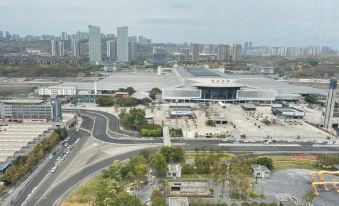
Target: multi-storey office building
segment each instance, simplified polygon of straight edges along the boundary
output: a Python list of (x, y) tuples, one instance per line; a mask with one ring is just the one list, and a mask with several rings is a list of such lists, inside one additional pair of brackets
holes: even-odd
[(61, 103), (59, 99), (52, 99), (48, 102), (44, 102), (40, 100), (2, 100), (0, 103), (0, 119), (7, 121), (62, 121)]

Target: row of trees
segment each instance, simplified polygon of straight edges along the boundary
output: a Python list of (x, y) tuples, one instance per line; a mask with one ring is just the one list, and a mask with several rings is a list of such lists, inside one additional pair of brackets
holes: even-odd
[(21, 156), (12, 162), (12, 166), (7, 169), (4, 175), (5, 176), (2, 176), (0, 180), (6, 184), (7, 185), (12, 184), (16, 182), (22, 177), (30, 171), (31, 171), (34, 166), (43, 158), (45, 154), (49, 151), (61, 140), (67, 137), (67, 133), (66, 129), (62, 128), (64, 129), (58, 129), (48, 138), (43, 139), (40, 143), (36, 145), (34, 149), (26, 156)]
[(181, 128), (171, 128), (169, 131), (170, 137), (182, 137), (183, 136), (183, 132)]
[(152, 88), (149, 95), (151, 99), (155, 100), (156, 99), (156, 95), (163, 93), (162, 92), (159, 88), (155, 87), (156, 88)]
[[(101, 106), (112, 106), (116, 104), (123, 107), (134, 107), (141, 104), (147, 106), (153, 101), (151, 100), (155, 100), (157, 94), (161, 94), (161, 90), (158, 88), (153, 88), (150, 92), (150, 98), (138, 99), (135, 98), (130, 96), (128, 97), (120, 97), (114, 100), (113, 100), (112, 96), (106, 95), (108, 96), (102, 96), (96, 99), (96, 104), (100, 105)], [(121, 88), (115, 91), (103, 91), (103, 94), (113, 94), (116, 92), (128, 92), (129, 96), (136, 92), (133, 87), (128, 87), (125, 89), (126, 88)]]
[(145, 98), (141, 100), (131, 97), (120, 97), (114, 100), (112, 96), (101, 96), (96, 99), (96, 104), (100, 105), (98, 106), (108, 107), (112, 106), (115, 104), (116, 104), (123, 107), (134, 107), (141, 104), (147, 106), (152, 102), (152, 100), (148, 98)]
[(96, 104), (99, 104), (97, 105), (102, 106), (106, 107), (113, 106), (114, 104), (113, 98), (110, 96), (100, 96), (102, 97), (98, 97), (96, 100)]
[(133, 108), (128, 112), (126, 110), (122, 110), (120, 114), (119, 115), (121, 125), (126, 128), (129, 129), (140, 132), (142, 136), (147, 137), (161, 137), (162, 135), (162, 128), (160, 125), (152, 124), (146, 121), (145, 116), (145, 111), (141, 109)]
[(115, 102), (116, 104), (123, 107), (134, 107), (141, 104), (147, 106), (152, 102), (152, 100), (148, 98), (140, 99), (142, 100), (138, 99), (137, 99), (133, 97), (120, 97), (115, 100)]
[(126, 88), (120, 88), (117, 90), (109, 90), (111, 91), (103, 90), (102, 93), (105, 94), (113, 94), (117, 92), (128, 92), (129, 95), (131, 95), (136, 92), (133, 87), (128, 87)]

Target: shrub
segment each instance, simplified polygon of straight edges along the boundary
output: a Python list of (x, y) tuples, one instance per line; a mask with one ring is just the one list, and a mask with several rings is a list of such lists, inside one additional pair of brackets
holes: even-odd
[(261, 157), (255, 160), (255, 162), (256, 164), (265, 165), (268, 169), (272, 170), (274, 168), (273, 165), (273, 160), (270, 158), (265, 157)]
[(98, 104), (100, 106), (113, 106), (114, 102), (112, 97), (110, 96), (102, 96), (96, 99), (96, 104)]
[(183, 135), (182, 129), (180, 128), (172, 128), (169, 130), (170, 136), (171, 137), (182, 137)]

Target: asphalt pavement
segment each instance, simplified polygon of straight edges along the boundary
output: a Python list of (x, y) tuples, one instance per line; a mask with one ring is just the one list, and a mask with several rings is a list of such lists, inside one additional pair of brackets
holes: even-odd
[[(70, 141), (71, 145), (76, 139), (80, 138), (79, 145), (75, 147), (65, 160), (60, 163), (55, 173), (48, 172), (56, 162), (57, 157), (66, 152), (64, 147), (57, 150), (57, 154), (53, 156), (41, 170), (35, 178), (30, 182), (19, 196), (11, 205), (39, 205), (43, 206), (50, 205), (59, 205), (76, 186), (86, 179), (112, 164), (113, 159), (124, 160), (136, 155), (140, 151), (135, 151), (126, 153), (98, 161), (83, 168), (79, 171), (54, 185), (53, 182), (54, 177), (60, 174), (65, 167), (69, 164), (76, 153), (81, 147), (81, 145), (90, 135), (84, 131), (80, 131), (70, 134)], [(232, 152), (270, 153), (271, 154), (306, 153), (338, 153), (338, 147), (331, 147), (323, 146), (313, 147), (312, 144), (305, 143), (300, 143), (299, 145), (291, 144), (287, 146), (280, 143), (272, 143), (268, 146), (265, 146), (242, 143), (243, 144), (227, 144), (227, 146), (221, 146), (226, 143), (220, 140), (174, 140), (171, 144), (181, 145), (185, 150), (194, 151), (194, 148), (203, 146), (212, 147), (222, 147), (225, 151)], [(93, 137), (100, 141), (118, 145), (121, 144), (141, 144), (152, 145), (157, 144), (161, 146), (162, 141), (158, 140), (145, 140), (138, 138), (123, 138), (128, 132), (124, 132), (119, 129), (119, 121), (117, 117), (111, 114), (96, 111), (80, 110), (80, 113), (83, 119), (82, 128), (88, 131), (92, 132)]]
[[(45, 159), (43, 160), (42, 160), (41, 164), (44, 164), (44, 167), (40, 169), (40, 170), (36, 176), (27, 184), (23, 191), (19, 194), (17, 198), (10, 203), (10, 205), (35, 205), (29, 203), (32, 201), (34, 202), (35, 197), (34, 199), (33, 195), (35, 196), (39, 190), (44, 190), (47, 188), (42, 187), (41, 183), (49, 179), (51, 175), (50, 171), (57, 161), (57, 158), (61, 156), (61, 155), (65, 153), (66, 147), (61, 145), (61, 142), (50, 154), (46, 155)], [(82, 131), (72, 133), (69, 137), (68, 144), (73, 144), (79, 137), (80, 141), (76, 144), (79, 144), (72, 150), (76, 150), (78, 145), (79, 145), (84, 141), (87, 136), (88, 139), (88, 135), (87, 133)], [(63, 169), (63, 162), (60, 162), (56, 171), (57, 172)], [(47, 157), (54, 152), (56, 152), (55, 153), (52, 158)]]

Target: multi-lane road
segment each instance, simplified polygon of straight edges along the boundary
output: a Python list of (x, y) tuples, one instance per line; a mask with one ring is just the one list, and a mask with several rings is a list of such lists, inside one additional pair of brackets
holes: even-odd
[[(144, 140), (135, 137), (133, 133), (121, 131), (119, 127), (119, 121), (116, 116), (104, 112), (83, 110), (76, 110), (80, 113), (83, 119), (81, 130), (71, 134), (67, 144), (73, 144), (78, 139), (80, 140), (69, 154), (65, 160), (57, 160), (67, 149), (64, 145), (56, 149), (56, 154), (51, 158), (46, 158), (38, 172), (25, 186), (17, 197), (9, 205), (35, 205), (39, 206), (52, 205), (59, 205), (76, 186), (89, 177), (106, 167), (112, 164), (112, 160), (124, 160), (136, 155), (139, 151), (136, 150), (101, 160), (85, 166), (61, 181), (55, 183), (55, 177), (62, 175), (63, 169), (70, 165), (75, 158), (75, 154), (80, 150), (86, 140), (92, 136), (100, 141), (114, 145), (124, 144), (125, 145), (138, 145), (142, 144), (149, 145), (161, 145), (162, 141), (150, 140)], [(193, 151), (195, 147), (206, 146), (216, 147), (223, 146), (224, 149), (231, 152), (278, 153), (293, 153), (297, 152), (308, 153), (315, 153), (324, 152), (331, 153), (338, 152), (338, 147), (330, 147), (323, 145), (315, 147), (311, 144), (279, 143), (265, 145), (249, 143), (239, 144), (235, 144), (218, 140), (176, 140), (171, 142), (182, 146), (187, 150)], [(57, 163), (58, 169), (52, 174), (49, 170)], [(74, 112), (75, 110), (68, 110), (68, 112)]]

